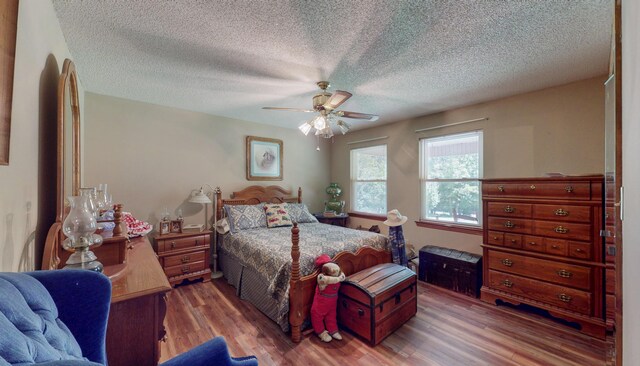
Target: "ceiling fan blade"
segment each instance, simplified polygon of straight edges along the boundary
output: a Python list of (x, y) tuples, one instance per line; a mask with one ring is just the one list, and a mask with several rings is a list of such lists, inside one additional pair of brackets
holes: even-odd
[(352, 94), (348, 92), (344, 91), (336, 90), (332, 95), (327, 102), (324, 103), (323, 107), (327, 110), (333, 110), (337, 108), (341, 105), (352, 96)]
[(292, 108), (271, 107), (262, 107), (262, 109), (271, 110), (287, 111), (302, 112), (316, 112), (318, 111), (308, 109)]
[(355, 119), (363, 119), (371, 121), (376, 121), (379, 117), (378, 115), (368, 114), (355, 112), (345, 111), (340, 111), (336, 112), (336, 114), (341, 117), (343, 117)]

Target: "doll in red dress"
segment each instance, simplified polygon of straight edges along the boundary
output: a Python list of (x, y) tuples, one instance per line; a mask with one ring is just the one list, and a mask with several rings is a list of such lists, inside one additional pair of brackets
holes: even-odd
[(316, 266), (323, 268), (317, 279), (317, 284), (311, 310), (311, 321), (315, 332), (323, 342), (329, 342), (333, 339), (342, 340), (342, 338), (338, 331), (337, 321), (336, 317), (338, 294), (340, 282), (344, 281), (345, 277), (337, 263), (333, 263), (328, 255), (324, 254), (316, 258)]

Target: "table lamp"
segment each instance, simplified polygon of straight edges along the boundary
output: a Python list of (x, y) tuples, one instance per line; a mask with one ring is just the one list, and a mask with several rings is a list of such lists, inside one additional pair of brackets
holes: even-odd
[[(189, 199), (189, 203), (195, 203), (204, 204), (205, 218), (205, 228), (209, 229), (208, 222), (208, 215), (207, 204), (213, 203), (209, 196), (204, 191), (204, 186), (201, 186), (200, 190)], [(211, 231), (213, 231), (213, 237), (211, 250), (211, 254), (213, 265), (213, 270), (211, 274), (211, 279), (216, 279), (222, 277), (223, 273), (217, 270), (217, 260), (218, 256), (217, 251), (217, 233), (215, 229)], [(211, 191), (214, 195), (220, 192), (220, 188), (216, 187), (214, 188), (207, 184), (206, 185)], [(216, 199), (213, 200), (214, 206), (214, 216), (217, 210)]]

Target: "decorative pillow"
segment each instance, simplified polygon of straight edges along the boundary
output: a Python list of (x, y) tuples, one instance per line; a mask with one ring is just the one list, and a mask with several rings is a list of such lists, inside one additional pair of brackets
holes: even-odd
[(307, 207), (304, 203), (288, 203), (286, 208), (290, 216), (292, 221), (299, 223), (316, 223), (318, 222), (317, 218), (310, 213)]
[(266, 213), (267, 225), (269, 228), (285, 226), (292, 226), (292, 221), (290, 216), (287, 210), (287, 203), (282, 203), (280, 204), (265, 204), (264, 209)]
[(265, 212), (263, 208), (263, 204), (256, 205), (228, 205), (224, 206), (227, 216), (231, 233), (236, 233), (242, 230), (256, 228), (267, 227), (267, 222)]

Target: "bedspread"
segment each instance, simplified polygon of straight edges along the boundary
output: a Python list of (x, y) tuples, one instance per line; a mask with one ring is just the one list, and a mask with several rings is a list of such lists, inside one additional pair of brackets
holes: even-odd
[[(227, 254), (232, 256), (244, 266), (251, 268), (262, 277), (264, 283), (268, 289), (266, 296), (270, 297), (278, 302), (278, 313), (276, 321), (284, 330), (288, 329), (288, 297), (291, 268), (291, 227), (280, 227), (276, 228), (260, 228), (244, 230), (234, 234), (227, 234), (222, 241), (221, 248)], [(299, 224), (300, 269), (302, 277), (313, 272), (315, 258), (321, 254), (327, 254), (332, 257), (342, 251), (349, 251), (354, 252), (362, 246), (369, 246), (380, 249), (387, 249), (387, 238), (380, 234), (317, 223)]]

